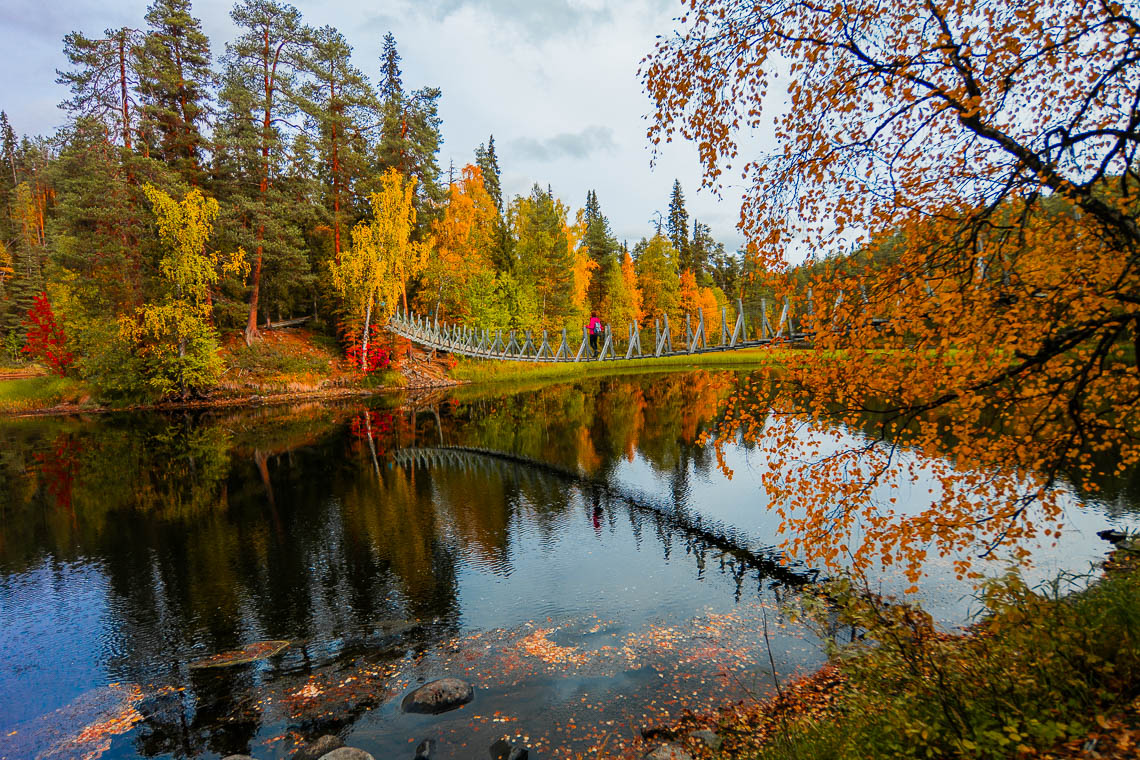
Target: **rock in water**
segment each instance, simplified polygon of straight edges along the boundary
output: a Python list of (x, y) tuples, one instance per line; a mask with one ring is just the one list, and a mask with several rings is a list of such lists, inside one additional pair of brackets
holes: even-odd
[(529, 752), (525, 746), (513, 745), (507, 738), (500, 738), (493, 743), (490, 748), (491, 757), (495, 760), (528, 760)]
[(292, 760), (316, 760), (335, 750), (345, 746), (343, 741), (339, 737), (332, 735), (324, 735), (313, 741), (308, 743), (293, 755)]
[(429, 760), (435, 748), (435, 741), (431, 739), (426, 739), (417, 746), (414, 758), (414, 760)]
[(426, 684), (414, 690), (403, 699), (401, 705), (403, 712), (437, 714), (454, 709), (471, 701), (474, 695), (473, 687), (465, 681), (455, 678), (443, 678)]
[(692, 756), (680, 745), (671, 743), (665, 743), (659, 745), (645, 756), (646, 760), (693, 760)]
[(246, 664), (276, 655), (290, 645), (290, 641), (274, 640), (251, 643), (240, 649), (234, 650), (213, 655), (191, 663), (187, 666), (192, 669), (227, 667), (237, 665)]
[(318, 760), (374, 760), (373, 756), (369, 753), (361, 749), (345, 746), (334, 750), (322, 756)]

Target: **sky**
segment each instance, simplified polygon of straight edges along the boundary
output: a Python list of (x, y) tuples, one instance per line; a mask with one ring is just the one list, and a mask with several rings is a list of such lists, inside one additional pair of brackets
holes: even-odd
[[(728, 185), (719, 199), (700, 187), (701, 171), (694, 145), (675, 142), (664, 147), (652, 166), (653, 153), (646, 134), (651, 106), (637, 73), (641, 58), (652, 50), (657, 35), (670, 35), (683, 8), (680, 0), (384, 0), (358, 2), (296, 1), (306, 24), (335, 26), (351, 42), (354, 64), (376, 80), (383, 35), (390, 31), (396, 36), (406, 90), (429, 85), (442, 88), (440, 108), (444, 141), (438, 160), (445, 173), (452, 159), (457, 168), (474, 161), (474, 149), (493, 133), (506, 197), (528, 193), (533, 183), (548, 186), (573, 209), (584, 205), (587, 190), (594, 189), (618, 239), (633, 243), (653, 231), (656, 214), (666, 212), (674, 179), (680, 179), (690, 217), (710, 225), (714, 237), (733, 250), (743, 243), (736, 226), (740, 205), (740, 187)], [(93, 36), (108, 28), (141, 27), (148, 0), (1, 0), (0, 5), (0, 103), (18, 134), (51, 134), (66, 118), (56, 105), (67, 97), (65, 88), (55, 83), (56, 70), (66, 68), (61, 39), (72, 30)], [(237, 31), (229, 17), (230, 0), (194, 0), (193, 10), (211, 41), (216, 59)]]

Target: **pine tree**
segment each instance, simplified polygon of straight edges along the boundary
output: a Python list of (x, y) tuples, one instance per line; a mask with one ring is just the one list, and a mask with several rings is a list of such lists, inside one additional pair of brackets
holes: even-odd
[(139, 31), (125, 27), (115, 30), (107, 30), (103, 39), (91, 39), (79, 32), (70, 33), (64, 37), (64, 52), (73, 68), (70, 72), (57, 71), (57, 82), (68, 86), (73, 96), (60, 105), (76, 119), (83, 118), (95, 119), (105, 126), (107, 138), (111, 142), (113, 135), (121, 140), (121, 146), (128, 150), (132, 149), (132, 132), (136, 125), (138, 75), (137, 70)]
[[(0, 154), (5, 165), (2, 169), (5, 175), (4, 186), (14, 188), (17, 183), (16, 160), (17, 138), (5, 111), (0, 111)], [(11, 184), (7, 185), (7, 174), (10, 170)]]
[(191, 15), (191, 0), (156, 0), (148, 9), (145, 18), (149, 27), (138, 49), (139, 90), (142, 104), (141, 131), (151, 155), (168, 163), (192, 184), (201, 184), (203, 157), (207, 142), (203, 136), (210, 110), (209, 90), (216, 80), (211, 66), (210, 42), (202, 30), (200, 21)]
[(352, 139), (351, 135), (360, 133), (365, 116), (374, 110), (375, 96), (364, 75), (350, 63), (351, 48), (341, 33), (328, 25), (315, 31), (307, 64), (311, 79), (302, 90), (304, 96), (302, 106), (316, 139), (315, 146), (320, 158), (316, 174), (321, 181), (326, 201), (322, 204), (333, 232), (333, 258), (340, 259), (344, 234), (352, 224), (352, 198), (358, 181), (365, 176), (367, 170), (366, 157), (359, 149), (360, 143)]
[(686, 252), (688, 245), (688, 213), (685, 209), (683, 193), (679, 180), (675, 180), (669, 205), (665, 226), (666, 234), (674, 249), (681, 257), (680, 263), (687, 259)]
[(310, 36), (296, 8), (270, 0), (242, 0), (231, 12), (232, 20), (245, 31), (226, 48), (227, 72), (221, 95), (226, 110), (222, 149), (231, 154), (222, 160), (235, 163), (240, 172), (232, 175), (238, 189), (245, 187), (244, 177), (257, 177), (257, 194), (235, 192), (239, 216), (253, 233), (252, 277), (245, 337), (249, 344), (259, 337), (258, 322), (263, 271), (268, 259), (268, 275), (289, 279), (297, 276), (299, 267), (308, 267), (298, 245), (301, 237), (289, 218), (288, 198), (271, 190), (286, 161), (289, 141), (281, 126), (298, 111), (296, 94), (299, 76), (305, 65), (305, 48)]
[(710, 287), (713, 283), (709, 273), (710, 258), (716, 246), (716, 241), (712, 238), (710, 227), (694, 219), (692, 229), (692, 235), (686, 250), (682, 251), (683, 257), (681, 264), (682, 268), (690, 269), (694, 274), (697, 282), (703, 287)]
[(501, 175), (494, 144), (494, 138), (492, 133), (486, 145), (480, 144), (476, 150), (476, 164), (481, 169), (484, 180), (484, 185), (500, 214), (503, 212), (503, 203), (501, 187)]
[(595, 190), (589, 190), (582, 218), (585, 229), (582, 242), (587, 249), (590, 257), (596, 264), (597, 270), (602, 276), (593, 278), (589, 293), (589, 302), (592, 308), (600, 308), (606, 295), (607, 282), (610, 287), (620, 282), (620, 262), (617, 256), (619, 245), (611, 231), (608, 219), (602, 214)]
[(399, 55), (394, 37), (390, 32), (385, 36), (381, 62), (382, 76), (377, 88), (380, 102), (380, 136), (374, 151), (374, 175), (379, 176), (389, 168), (394, 168), (402, 174), (417, 179), (416, 191), (417, 211), (421, 226), (429, 222), (436, 207), (443, 202), (445, 193), (439, 185), (440, 170), (436, 158), (443, 140), (440, 131), (441, 120), (438, 115), (438, 101), (441, 95), (439, 87), (425, 87), (407, 94), (404, 89)]
[(515, 240), (514, 272), (521, 286), (534, 288), (543, 324), (549, 327), (560, 327), (577, 314), (577, 306), (574, 302), (574, 287), (575, 253), (571, 246), (566, 207), (549, 192), (536, 184), (527, 198), (517, 197), (508, 212)]
[(723, 244), (718, 242), (711, 257), (711, 275), (715, 284), (731, 299), (740, 297), (741, 291), (741, 277), (742, 271), (741, 262), (742, 254), (738, 252), (727, 253)]

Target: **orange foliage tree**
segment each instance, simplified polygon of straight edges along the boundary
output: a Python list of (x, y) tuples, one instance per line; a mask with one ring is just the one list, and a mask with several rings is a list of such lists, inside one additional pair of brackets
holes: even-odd
[[(901, 563), (915, 580), (928, 551), (954, 554), (958, 574), (972, 573), (969, 557), (1007, 545), (1021, 555), (1028, 540), (1054, 536), (1065, 480), (1092, 492), (1099, 476), (1119, 474), (1140, 460), (1140, 306), (1137, 148), (1140, 144), (1140, 19), (1118, 2), (907, 0), (886, 4), (858, 0), (824, 5), (771, 0), (690, 0), (678, 34), (662, 40), (643, 64), (642, 76), (657, 109), (649, 137), (657, 143), (678, 134), (698, 144), (707, 184), (717, 188), (724, 171), (741, 170), (750, 186), (739, 217), (760, 271), (779, 274), (791, 252), (813, 252), (814, 313), (806, 314), (805, 289), (790, 294), (803, 326), (814, 334), (810, 349), (780, 376), (764, 378), (728, 406), (723, 434), (732, 436), (740, 427), (781, 463), (763, 479), (773, 506), (781, 512), (790, 548), (809, 559), (863, 569), (873, 562)], [(739, 165), (741, 130), (769, 129), (774, 122), (775, 150)], [(889, 489), (911, 477), (936, 483), (926, 504), (899, 504)], [(840, 430), (843, 426), (864, 433), (856, 443)]]
[(447, 204), (441, 217), (431, 224), (436, 245), (434, 253), (429, 257), (420, 292), (421, 306), (430, 314), (439, 304), (441, 318), (463, 321), (473, 316), (483, 317), (482, 302), (493, 288), (494, 280), (493, 254), (498, 244), (498, 210), (485, 188), (481, 168), (469, 165), (463, 168), (461, 180), (450, 185)]

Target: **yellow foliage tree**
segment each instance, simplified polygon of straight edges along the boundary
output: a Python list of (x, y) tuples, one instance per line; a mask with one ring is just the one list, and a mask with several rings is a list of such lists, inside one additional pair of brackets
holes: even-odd
[[(790, 292), (779, 277), (771, 282), (798, 303), (803, 328), (815, 333), (811, 348), (781, 377), (765, 377), (731, 404), (721, 440), (742, 429), (777, 461), (763, 481), (792, 549), (809, 560), (864, 569), (873, 562), (902, 563), (916, 580), (928, 549), (955, 554), (959, 574), (970, 572), (970, 557), (1057, 534), (1065, 480), (1088, 492), (1140, 461), (1140, 364), (1136, 360), (1140, 319), (1140, 103), (1136, 96), (1140, 23), (1134, 7), (1120, 4), (906, 0), (888, 4), (858, 0), (834, 7), (763, 0), (690, 0), (683, 31), (660, 42), (641, 72), (658, 109), (651, 139), (665, 140), (675, 133), (699, 143), (707, 181), (715, 185), (739, 154), (738, 131), (770, 123), (768, 92), (778, 82), (791, 104), (775, 116), (776, 151), (739, 167), (751, 184), (740, 215), (759, 271), (779, 272), (792, 244), (825, 257), (860, 250), (817, 269), (813, 282), (815, 314), (805, 315), (805, 289)], [(921, 476), (939, 483), (929, 503), (897, 504), (890, 484)], [(843, 427), (869, 432), (856, 446), (844, 437)]]
[(120, 318), (120, 334), (133, 346), (135, 354), (142, 362), (147, 385), (158, 395), (164, 397), (178, 393), (184, 398), (192, 392), (215, 384), (220, 370), (216, 332), (211, 324), (209, 289), (225, 273), (244, 278), (249, 269), (242, 248), (225, 257), (207, 247), (219, 209), (217, 200), (205, 197), (200, 189), (193, 189), (179, 202), (160, 189), (147, 184), (143, 189), (155, 216), (163, 253), (158, 263), (158, 271), (164, 284), (161, 300), (146, 303), (131, 315)]
[(399, 300), (407, 308), (406, 286), (409, 279), (420, 274), (425, 268), (430, 247), (428, 243), (411, 239), (416, 219), (414, 203), (415, 178), (406, 178), (395, 169), (388, 169), (381, 178), (379, 190), (370, 195), (372, 218), (357, 225), (352, 231), (352, 245), (342, 253), (341, 260), (330, 262), (331, 281), (336, 292), (343, 298), (351, 313), (363, 320), (360, 357), (362, 370), (368, 366), (369, 333), (375, 307), (381, 306), (384, 319), (394, 313)]
[(622, 280), (630, 299), (630, 319), (640, 324), (643, 318), (642, 301), (642, 294), (638, 284), (634, 262), (627, 250), (623, 255), (621, 266)]

